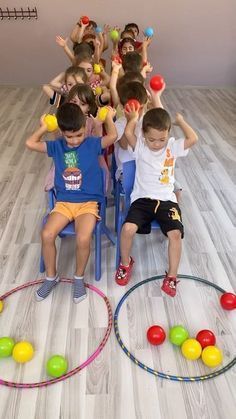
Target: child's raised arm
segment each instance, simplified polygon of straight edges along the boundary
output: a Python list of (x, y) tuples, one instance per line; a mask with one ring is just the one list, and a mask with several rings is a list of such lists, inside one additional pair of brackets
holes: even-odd
[(119, 97), (117, 91), (117, 87), (116, 87), (119, 74), (120, 70), (122, 67), (122, 65), (114, 60), (113, 62), (112, 60), (112, 71), (110, 79), (110, 89), (112, 100), (112, 102), (115, 109), (119, 104)]
[(48, 98), (52, 98), (54, 94), (54, 92), (56, 92), (60, 93), (60, 90), (63, 84), (63, 81), (65, 76), (65, 72), (62, 72), (53, 79), (47, 84), (43, 85), (43, 91), (50, 97)]
[(125, 115), (127, 119), (127, 123), (125, 129), (124, 134), (128, 142), (128, 143), (132, 148), (134, 150), (136, 145), (137, 139), (137, 138), (135, 134), (135, 129), (138, 121), (139, 115), (139, 110), (135, 109), (135, 105), (133, 104), (129, 105), (127, 104), (125, 108)]
[(46, 153), (47, 151), (46, 143), (41, 141), (43, 136), (47, 131), (47, 127), (45, 121), (44, 123), (45, 113), (40, 119), (40, 128), (37, 129), (26, 141), (26, 147), (33, 151), (37, 151), (42, 153)]
[(75, 62), (75, 57), (73, 53), (70, 48), (69, 48), (67, 44), (68, 38), (65, 39), (60, 36), (56, 36), (56, 43), (63, 48), (64, 51), (74, 66)]
[(85, 24), (82, 22), (81, 17), (72, 31), (70, 35), (70, 38), (73, 43), (81, 43), (83, 38), (84, 32), (86, 28), (89, 24), (89, 22)]
[(101, 142), (102, 148), (106, 148), (113, 144), (116, 141), (117, 137), (117, 132), (116, 127), (113, 120), (114, 117), (116, 112), (115, 111), (113, 108), (109, 107), (108, 109), (109, 109), (104, 123), (107, 135), (103, 136)]
[(187, 149), (191, 147), (198, 141), (198, 137), (196, 133), (189, 124), (185, 121), (183, 116), (179, 113), (178, 114), (177, 112), (176, 117), (174, 124), (180, 127), (183, 132), (185, 136), (184, 147), (184, 149)]
[(147, 49), (152, 41), (152, 37), (145, 37), (145, 38), (142, 44), (141, 54), (143, 61), (143, 62), (145, 66), (148, 61), (147, 50)]

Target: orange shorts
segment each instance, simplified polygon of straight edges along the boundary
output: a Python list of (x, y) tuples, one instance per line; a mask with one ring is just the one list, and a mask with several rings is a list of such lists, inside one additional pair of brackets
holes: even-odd
[(56, 204), (51, 213), (56, 212), (61, 214), (68, 218), (70, 222), (74, 220), (79, 216), (85, 214), (92, 214), (98, 219), (100, 219), (99, 212), (98, 203), (94, 201), (90, 201), (88, 202), (77, 203), (65, 202), (56, 202)]

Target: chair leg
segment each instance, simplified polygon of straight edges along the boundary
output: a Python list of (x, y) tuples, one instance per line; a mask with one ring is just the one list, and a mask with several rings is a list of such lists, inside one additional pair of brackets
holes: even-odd
[(115, 188), (115, 194), (114, 198), (115, 204), (115, 230), (117, 233), (118, 220), (120, 208), (120, 188), (118, 183), (116, 183)]
[(116, 238), (115, 236), (106, 225), (103, 224), (102, 227), (102, 233), (106, 235), (106, 236), (112, 243), (114, 246), (116, 243)]
[(40, 262), (40, 270), (39, 268), (40, 272), (40, 273), (44, 273), (45, 271), (45, 266), (43, 256), (41, 251)]
[(102, 229), (102, 225), (101, 221), (99, 222), (97, 222), (95, 230), (95, 280), (98, 281), (101, 279), (101, 243)]
[(124, 216), (121, 214), (119, 214), (117, 229), (117, 234), (116, 251), (116, 269), (118, 268), (120, 261), (120, 241), (121, 231), (124, 220)]

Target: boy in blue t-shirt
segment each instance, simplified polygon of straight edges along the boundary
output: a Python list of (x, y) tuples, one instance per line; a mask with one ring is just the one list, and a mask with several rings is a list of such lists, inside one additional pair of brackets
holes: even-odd
[(102, 149), (112, 145), (118, 136), (113, 120), (114, 112), (110, 107), (105, 121), (106, 135), (102, 137), (85, 137), (85, 127), (86, 119), (79, 106), (71, 103), (65, 103), (57, 110), (57, 121), (63, 136), (53, 141), (41, 141), (43, 136), (47, 131), (47, 127), (44, 121), (45, 114), (40, 118), (40, 127), (26, 140), (26, 146), (31, 150), (46, 153), (53, 158), (55, 166), (55, 186), (57, 193), (57, 201), (42, 231), (42, 250), (46, 268), (46, 278), (43, 284), (36, 292), (36, 300), (40, 301), (47, 297), (53, 288), (60, 281), (56, 269), (56, 250), (55, 241), (58, 234), (68, 223), (74, 220), (76, 235), (76, 271), (74, 277), (74, 284), (73, 299), (76, 304), (86, 297), (86, 292), (83, 280), (86, 267), (90, 252), (90, 243), (96, 222), (99, 218), (98, 203), (103, 198), (102, 177), (102, 171), (99, 165), (98, 156), (102, 153)]

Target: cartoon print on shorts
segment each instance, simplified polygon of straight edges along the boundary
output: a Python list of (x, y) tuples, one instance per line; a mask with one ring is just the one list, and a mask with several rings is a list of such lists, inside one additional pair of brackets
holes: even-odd
[(77, 155), (75, 151), (73, 151), (64, 154), (64, 159), (66, 167), (67, 166), (62, 175), (64, 180), (65, 180), (65, 186), (66, 190), (80, 190), (80, 189), (82, 182), (82, 174), (81, 170), (77, 167), (78, 163), (78, 159)]
[(182, 223), (180, 214), (179, 213), (177, 208), (174, 207), (170, 209), (168, 215), (172, 220), (177, 220)]

